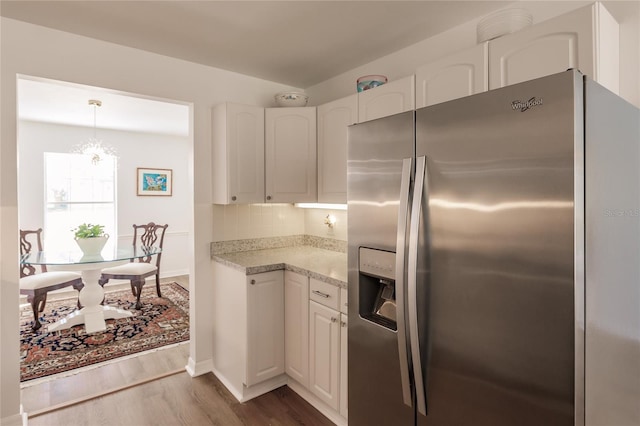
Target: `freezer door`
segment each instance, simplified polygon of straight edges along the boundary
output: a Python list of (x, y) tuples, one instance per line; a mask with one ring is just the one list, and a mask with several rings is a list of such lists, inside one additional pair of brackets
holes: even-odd
[[(404, 240), (405, 231), (398, 228), (398, 212), (401, 205), (401, 187), (405, 187), (403, 199), (406, 207), (413, 165), (414, 143), (414, 115), (413, 111), (349, 127), (348, 158), (348, 285), (349, 303), (348, 358), (348, 384), (349, 424), (353, 426), (414, 425), (414, 410), (411, 405), (412, 392), (408, 380), (408, 361), (405, 348), (399, 346), (398, 333), (402, 333), (404, 316), (396, 298), (402, 295), (402, 289), (396, 288), (395, 271), (404, 268), (405, 260), (401, 259), (398, 266), (396, 255), (404, 250), (403, 243), (397, 248), (397, 240)], [(403, 163), (406, 172), (403, 185)], [(402, 348), (406, 353), (401, 357)]]
[(576, 210), (582, 211), (582, 121), (582, 76), (575, 72), (568, 72), (417, 110), (416, 115), (416, 156), (426, 156), (424, 205), (418, 256), (419, 297), (428, 301), (418, 309), (427, 416), (418, 415), (418, 425), (530, 426), (582, 424), (581, 405), (573, 403), (576, 390), (575, 357), (583, 353), (576, 328), (583, 322), (573, 300), (583, 300), (583, 285), (577, 278), (575, 268), (583, 263), (574, 259), (574, 245), (581, 247), (581, 225), (576, 223)]

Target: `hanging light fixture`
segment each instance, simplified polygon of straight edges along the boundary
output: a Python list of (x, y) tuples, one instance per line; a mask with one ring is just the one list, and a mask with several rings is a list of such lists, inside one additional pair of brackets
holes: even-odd
[(96, 165), (107, 156), (116, 156), (117, 152), (114, 147), (103, 143), (102, 140), (97, 138), (97, 124), (96, 120), (97, 116), (97, 108), (103, 104), (100, 100), (90, 99), (87, 103), (94, 108), (93, 133), (93, 137), (90, 138), (85, 142), (75, 146), (72, 152), (83, 154), (89, 156), (92, 164)]

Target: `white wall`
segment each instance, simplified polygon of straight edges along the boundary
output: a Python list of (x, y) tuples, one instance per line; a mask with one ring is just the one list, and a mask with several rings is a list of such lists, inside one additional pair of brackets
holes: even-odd
[[(416, 68), (420, 66), (477, 44), (477, 23), (483, 17), (473, 20), (430, 38), (351, 70), (313, 86), (306, 88), (306, 92), (310, 97), (310, 101), (315, 106), (356, 93), (356, 79), (362, 75), (377, 74), (385, 75), (392, 81), (415, 73)], [(640, 107), (640, 36), (640, 7), (638, 2), (616, 1), (602, 1), (605, 6), (620, 24), (620, 96), (635, 105)], [(512, 6), (525, 8), (532, 13), (534, 24), (584, 6), (594, 2), (584, 1), (519, 1)]]
[[(191, 191), (189, 184), (187, 153), (191, 150), (189, 137), (99, 129), (97, 133), (100, 138), (117, 150), (118, 160), (117, 189), (117, 235), (112, 235), (121, 244), (130, 244), (133, 237), (132, 225), (153, 222), (160, 224), (169, 224), (165, 237), (161, 271), (163, 277), (188, 274), (188, 235), (191, 219), (182, 213), (182, 207), (189, 202)], [(73, 146), (93, 135), (93, 128), (27, 121), (20, 121), (19, 126), (18, 206), (20, 227), (24, 229), (34, 229), (45, 226), (44, 219), (44, 152), (69, 152)], [(173, 169), (173, 195), (169, 197), (136, 196), (136, 167)], [(69, 231), (70, 240), (73, 234)]]
[(189, 152), (186, 153), (188, 187), (192, 188), (179, 213), (192, 219), (188, 247), (190, 278), (190, 308), (192, 313), (189, 369), (197, 374), (211, 370), (213, 324), (210, 309), (212, 275), (208, 247), (213, 235), (211, 194), (210, 109), (213, 105), (227, 101), (265, 106), (271, 105), (273, 94), (290, 87), (218, 69), (8, 19), (0, 18), (0, 50), (2, 54), (0, 65), (0, 172), (0, 254), (0, 301), (2, 313), (0, 328), (0, 424), (5, 425), (21, 424), (19, 376), (18, 277), (17, 142), (17, 75), (23, 75), (54, 79), (192, 104)]

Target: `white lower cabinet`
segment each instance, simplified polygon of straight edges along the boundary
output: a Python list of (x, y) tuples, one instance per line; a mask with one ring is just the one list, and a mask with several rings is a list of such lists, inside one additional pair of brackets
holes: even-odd
[(309, 278), (303, 275), (289, 271), (285, 271), (284, 279), (285, 315), (285, 370), (287, 375), (305, 387), (309, 387), (309, 303), (308, 299), (309, 291)]
[(310, 355), (309, 359), (310, 367), (310, 391), (334, 410), (338, 410), (339, 404), (340, 345), (340, 313), (334, 310), (313, 301), (309, 301), (309, 332), (310, 344), (309, 349)]
[(250, 386), (285, 373), (284, 357), (284, 319), (285, 315), (283, 275), (282, 271), (273, 271), (254, 275), (247, 276), (247, 331), (248, 335), (247, 344), (247, 353), (248, 359), (245, 385)]
[(289, 385), (305, 399), (338, 425), (346, 424), (347, 408), (347, 342), (346, 289), (340, 289), (334, 285), (287, 270), (284, 274), (285, 326), (285, 371), (289, 378)]
[(347, 419), (348, 413), (347, 407), (348, 405), (348, 376), (347, 372), (348, 358), (348, 316), (343, 313), (340, 314), (341, 319), (340, 323), (341, 327), (340, 332), (340, 374), (339, 409), (340, 415)]
[(347, 408), (347, 339), (346, 290), (296, 272), (280, 270), (250, 275), (216, 261), (213, 265), (214, 286), (212, 311), (214, 324), (213, 345), (214, 373), (239, 401), (244, 402), (288, 383), (293, 389), (335, 423), (339, 425), (346, 424)]
[(214, 263), (213, 270), (213, 351), (214, 373), (239, 401), (243, 402), (286, 384), (284, 361), (284, 275), (282, 270), (250, 275), (220, 263)]

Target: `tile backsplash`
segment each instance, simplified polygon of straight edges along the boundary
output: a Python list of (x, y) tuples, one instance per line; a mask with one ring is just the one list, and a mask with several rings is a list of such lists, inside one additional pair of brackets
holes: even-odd
[[(289, 236), (306, 234), (319, 237), (347, 241), (347, 212), (342, 210), (308, 209), (298, 208), (291, 204), (249, 204), (247, 205), (213, 205), (213, 241), (224, 241)], [(337, 219), (332, 229), (324, 224), (325, 217), (330, 214)]]
[[(313, 209), (298, 209), (301, 210), (305, 210), (305, 234), (319, 237), (336, 239), (346, 241), (347, 239), (347, 212), (343, 210)], [(336, 221), (333, 227), (331, 228), (324, 224), (325, 219), (327, 215), (332, 215), (335, 217)]]

